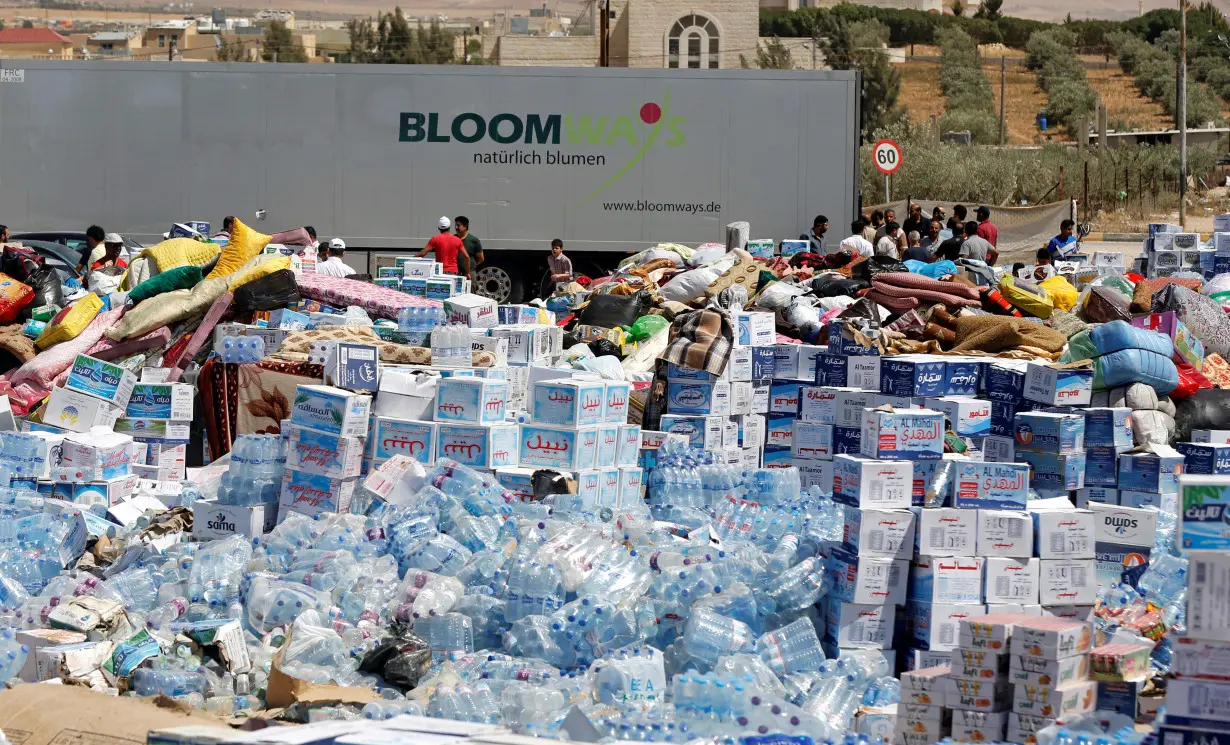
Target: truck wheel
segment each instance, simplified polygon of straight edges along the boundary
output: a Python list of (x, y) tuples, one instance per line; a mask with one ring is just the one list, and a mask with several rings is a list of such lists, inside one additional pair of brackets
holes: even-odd
[(522, 302), (525, 296), (524, 282), (519, 269), (502, 261), (493, 261), (489, 260), (476, 270), (474, 292), (494, 300), (500, 304), (514, 304)]

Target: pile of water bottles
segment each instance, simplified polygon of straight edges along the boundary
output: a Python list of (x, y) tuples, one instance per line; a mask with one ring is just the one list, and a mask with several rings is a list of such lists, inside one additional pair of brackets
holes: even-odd
[(264, 340), (257, 336), (224, 336), (220, 341), (218, 351), (224, 363), (254, 363), (259, 362), (265, 357), (265, 347)]
[(422, 307), (408, 306), (400, 309), (398, 316), (398, 330), (404, 332), (429, 332), (443, 324), (445, 316), (443, 308), (439, 306), (433, 307)]
[[(821, 644), (821, 602), (831, 585), (823, 557), (842, 537), (844, 509), (814, 487), (803, 491), (794, 470), (740, 469), (716, 462), (711, 454), (668, 441), (658, 452), (646, 502), (618, 508), (589, 506), (562, 496), (523, 502), (485, 475), (448, 460), (408, 475), (406, 496), (389, 503), (359, 487), (351, 513), (314, 519), (292, 512), (267, 536), (174, 544), (162, 551), (133, 540), (120, 563), (90, 571), (74, 568), (87, 543), (82, 514), (21, 488), (0, 490), (0, 677), (12, 677), (29, 656), (13, 632), (46, 627), (55, 608), (87, 595), (122, 604), (132, 626), (156, 638), (161, 652), (113, 685), (135, 696), (160, 693), (225, 716), (261, 708), (273, 668), (308, 682), (372, 688), (381, 698), (361, 708), (320, 707), (312, 717), (382, 719), (407, 713), (499, 724), (523, 734), (561, 738), (565, 716), (584, 716), (603, 737), (656, 742), (683, 742), (698, 738), (732, 743), (742, 735), (781, 733), (853, 745), (869, 740), (849, 735), (859, 706), (886, 706), (900, 701), (900, 685), (880, 652), (845, 650), (834, 660)], [(270, 500), (283, 466), (277, 436), (248, 436), (238, 439), (218, 496), (233, 504), (256, 505)], [(1114, 596), (1123, 610), (1149, 600), (1170, 627), (1182, 623), (1183, 561), (1161, 549), (1132, 592)], [(206, 648), (185, 641), (195, 628), (232, 620), (243, 630), (249, 666), (232, 670)], [(422, 665), (407, 663), (407, 649), (421, 655)]]
[(286, 461), (283, 439), (280, 435), (255, 434), (238, 436), (232, 447), (228, 471), (222, 475), (217, 494), (218, 504), (245, 506), (276, 503), (279, 497), (281, 481)]

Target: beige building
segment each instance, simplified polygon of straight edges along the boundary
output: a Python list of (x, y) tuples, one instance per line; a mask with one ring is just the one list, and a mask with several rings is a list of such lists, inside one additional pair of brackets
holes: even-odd
[(73, 59), (73, 42), (68, 38), (48, 28), (0, 28), (0, 57), (7, 58)]
[[(759, 2), (755, 0), (696, 0), (688, 4), (643, 0), (610, 0), (611, 18), (609, 31), (610, 67), (625, 67), (716, 69), (740, 66), (740, 53), (753, 60), (759, 41)], [(492, 48), (491, 60), (501, 65), (598, 66), (600, 48), (598, 36), (532, 36), (503, 34)]]
[(88, 37), (84, 45), (91, 57), (130, 57), (136, 53), (143, 51), (143, 37), (139, 35), (121, 31), (107, 31), (94, 34)]

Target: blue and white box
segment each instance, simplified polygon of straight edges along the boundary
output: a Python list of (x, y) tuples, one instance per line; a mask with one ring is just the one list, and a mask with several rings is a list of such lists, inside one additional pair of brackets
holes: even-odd
[(773, 344), (774, 354), (774, 377), (781, 379), (799, 379), (800, 355), (801, 344), (791, 343)]
[(357, 479), (335, 479), (320, 475), (287, 469), (282, 478), (279, 502), (279, 521), (284, 520), (290, 511), (313, 517), (326, 514), (342, 514), (348, 511)]
[[(1120, 493), (1118, 489), (1105, 487), (1085, 487), (1076, 491), (1076, 506), (1079, 508), (1084, 508), (1091, 502), (1116, 505), (1120, 503)], [(1151, 495), (1155, 497), (1158, 495)]]
[(983, 599), (984, 579), (984, 559), (980, 557), (942, 557), (922, 556), (911, 569), (909, 599), (939, 604), (980, 604)]
[(770, 414), (765, 418), (766, 424), (766, 445), (790, 448), (793, 442), (793, 425), (796, 419), (795, 415), (787, 414)]
[(831, 459), (833, 455), (833, 425), (793, 420), (792, 425), (792, 435), (791, 444), (792, 454), (797, 458), (820, 459)]
[(845, 385), (850, 387), (873, 391), (881, 391), (881, 360), (884, 358), (873, 356), (855, 355), (846, 357), (847, 363), (847, 372)]
[(303, 427), (337, 435), (361, 437), (367, 434), (372, 397), (329, 386), (317, 385), (300, 385), (297, 389), (290, 417), (291, 422)]
[(755, 346), (751, 348), (751, 381), (769, 380), (776, 375), (774, 347), (770, 346)]
[(1014, 437), (1014, 425), (1017, 408), (1015, 404), (991, 399), (989, 403), (991, 413), (988, 434), (995, 436)]
[(192, 420), (194, 391), (193, 386), (179, 383), (139, 383), (134, 386), (125, 411), (125, 418), (161, 419), (181, 421), (188, 421)]
[(396, 455), (405, 455), (425, 465), (434, 464), (437, 450), (437, 423), (425, 421), (405, 420), (381, 416), (375, 416), (372, 421), (369, 453), (374, 463), (382, 462)]
[(1172, 493), (1178, 491), (1178, 478), (1183, 472), (1184, 456), (1176, 450), (1163, 445), (1151, 445), (1152, 452), (1120, 454), (1118, 487), (1122, 490), (1145, 491), (1161, 493)]
[[(439, 424), (437, 430), (437, 457), (451, 459), (473, 468), (493, 469), (498, 467), (518, 465), (518, 424), (482, 425), (465, 425)], [(593, 441), (596, 447), (596, 429), (589, 428)], [(569, 468), (566, 470), (580, 470), (580, 468)]]
[(999, 401), (1012, 404), (1024, 400), (1025, 380), (1028, 363), (1015, 361), (994, 361), (987, 366), (985, 385), (986, 397), (994, 401)]
[[(493, 470), (496, 480), (503, 489), (511, 493), (523, 502), (529, 502), (534, 500), (533, 473), (538, 469), (517, 467), (501, 467)], [(597, 471), (586, 471), (576, 473), (577, 495), (581, 503), (596, 502), (598, 489), (598, 478)]]
[(800, 389), (799, 396), (799, 420), (806, 422), (832, 425), (836, 424), (838, 387), (806, 386)]
[(1185, 475), (1180, 478), (1177, 541), (1180, 548), (1185, 551), (1194, 550), (1230, 551), (1230, 476)]
[(982, 370), (986, 363), (973, 358), (952, 358), (945, 360), (946, 382), (945, 396), (974, 396), (978, 394)]
[(737, 311), (733, 315), (734, 324), (736, 329), (734, 344), (738, 346), (771, 347), (774, 343), (776, 333), (775, 314), (770, 312)]
[(616, 425), (599, 425), (598, 430), (598, 442), (595, 459), (595, 467), (600, 468), (613, 468), (617, 466), (618, 453), (621, 438), (620, 427)]
[(615, 468), (602, 468), (597, 470), (599, 493), (597, 504), (601, 506), (616, 507), (620, 505), (619, 469)]
[(928, 408), (944, 413), (956, 434), (960, 436), (985, 436), (991, 434), (991, 402), (982, 399), (960, 396), (949, 396), (945, 397), (928, 399), (924, 402)]
[(1086, 463), (1085, 482), (1086, 486), (1116, 487), (1118, 483), (1118, 453), (1114, 447), (1092, 446), (1086, 448)]
[(638, 425), (625, 424), (618, 425), (619, 439), (616, 460), (616, 466), (636, 466), (640, 446), (642, 428)]
[(843, 531), (843, 544), (853, 552), (861, 556), (879, 556), (907, 560), (912, 557), (915, 543), (915, 516), (913, 512), (903, 509), (846, 509)]
[(846, 427), (834, 426), (833, 449), (834, 455), (840, 454), (857, 455), (861, 454), (861, 427)]
[(925, 409), (897, 411), (883, 411), (879, 409), (869, 409), (864, 414), (861, 439), (862, 454), (867, 457), (885, 460), (912, 460), (939, 459), (943, 456), (944, 440), (944, 413)]
[(953, 487), (954, 493), (954, 506), (958, 508), (991, 509), (1024, 509), (1028, 500), (1030, 467), (1026, 464), (966, 461), (957, 463), (956, 476)]
[(834, 455), (833, 484), (833, 499), (838, 502), (860, 508), (898, 509), (910, 507), (913, 482), (913, 464), (907, 461), (884, 461), (855, 456), (838, 454)]
[(847, 328), (847, 320), (838, 318), (828, 322), (828, 341), (827, 352), (831, 354), (852, 355), (870, 355), (875, 356), (880, 354), (879, 348), (874, 343), (876, 330), (871, 330), (863, 333), (872, 342), (869, 346), (865, 346), (856, 340), (851, 330)]
[(360, 475), (365, 445), (363, 438), (333, 435), (288, 424), (282, 433), (286, 448), (286, 468), (338, 479), (354, 478)]
[(307, 330), (311, 324), (311, 318), (306, 314), (288, 309), (276, 309), (271, 311), (268, 321), (268, 328), (294, 331)]
[(1037, 363), (1028, 363), (1025, 376), (1024, 399), (1052, 406), (1070, 406), (1089, 405), (1092, 396), (1093, 373), (1092, 369), (1076, 368), (1059, 368)]
[(878, 393), (873, 396), (872, 402), (868, 408), (878, 408), (886, 405), (891, 407), (895, 410), (920, 409), (929, 408), (922, 403), (928, 399), (890, 395), (888, 394)]
[(1030, 486), (1037, 490), (1043, 489), (1065, 491), (1083, 488), (1086, 464), (1084, 452), (1060, 454), (1046, 452), (1022, 451), (1018, 449), (1015, 454), (1018, 460), (1028, 463), (1032, 469), (1031, 473)]
[(138, 381), (136, 374), (120, 366), (83, 354), (78, 354), (74, 360), (65, 387), (107, 402), (122, 409), (126, 408), (134, 388)]
[(506, 417), (508, 393), (508, 383), (503, 381), (474, 378), (441, 378), (437, 385), (435, 420), (441, 422), (477, 424), (493, 424), (502, 423)]
[(1183, 472), (1188, 474), (1199, 475), (1225, 475), (1230, 474), (1230, 445), (1220, 445), (1186, 442), (1181, 442), (1175, 444), (1175, 449), (1185, 457)]
[(1084, 411), (1086, 421), (1085, 432), (1085, 445), (1090, 446), (1112, 447), (1119, 451), (1129, 450), (1134, 447), (1133, 427), (1130, 408), (1125, 407), (1092, 407)]
[(617, 381), (605, 381), (605, 402), (604, 411), (605, 423), (619, 425), (626, 424), (628, 419), (628, 407), (632, 388), (630, 383)]
[(619, 506), (625, 507), (642, 502), (643, 497), (643, 491), (644, 471), (638, 467), (622, 467), (618, 469), (619, 497)]
[(1149, 559), (1156, 535), (1158, 511), (1094, 503), (1089, 506), (1095, 520), (1095, 548), (1099, 586), (1108, 586), (1125, 579), (1134, 585), (1148, 567)]
[(711, 382), (730, 379), (727, 373), (729, 366), (725, 370), (722, 375), (715, 375), (705, 370), (678, 365), (674, 363), (667, 363), (667, 379), (675, 381), (684, 381)]
[(542, 424), (575, 427), (602, 423), (605, 412), (605, 385), (602, 381), (573, 379), (553, 379), (532, 382), (530, 394), (531, 418), (534, 422)]
[(594, 468), (598, 445), (598, 426), (575, 428), (534, 423), (520, 425), (518, 446), (516, 450), (518, 460), (517, 465), (536, 466), (566, 470), (585, 470)]
[(797, 415), (799, 408), (800, 390), (809, 384), (805, 382), (788, 380), (774, 380), (770, 386), (769, 414), (786, 414)]
[(816, 356), (816, 373), (815, 382), (817, 386), (834, 387), (843, 387), (847, 385), (848, 375), (848, 359), (847, 355), (826, 353)]
[(685, 415), (665, 414), (661, 416), (660, 427), (663, 432), (686, 436), (691, 447), (707, 450), (716, 450), (722, 447), (724, 417), (717, 416)]
[(833, 587), (828, 596), (830, 601), (874, 605), (897, 605), (905, 603), (909, 562), (904, 560), (882, 557), (860, 556), (840, 546), (833, 550), (830, 560), (826, 563), (825, 571), (832, 582)]
[(772, 468), (786, 468), (793, 467), (793, 458), (789, 447), (785, 447), (770, 445), (764, 446), (763, 467), (767, 469)]
[(1024, 451), (1054, 453), (1063, 453), (1081, 451), (1084, 447), (1084, 430), (1085, 420), (1083, 415), (1052, 412), (1018, 412), (1015, 417), (1013, 435), (1017, 452)]
[(731, 383), (727, 381), (708, 382), (667, 380), (667, 408), (670, 413), (724, 416), (731, 414)]
[(781, 257), (791, 257), (797, 254), (810, 252), (810, 243), (806, 240), (782, 240), (780, 248)]
[(945, 370), (945, 361), (926, 357), (901, 356), (885, 357), (880, 360), (880, 392), (893, 395), (912, 397), (936, 397), (944, 395), (946, 389)]

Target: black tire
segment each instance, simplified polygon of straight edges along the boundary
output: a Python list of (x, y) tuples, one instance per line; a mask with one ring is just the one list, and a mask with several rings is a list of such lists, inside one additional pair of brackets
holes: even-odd
[(525, 282), (523, 274), (525, 268), (510, 258), (494, 259), (490, 258), (477, 268), (473, 289), (475, 293), (492, 299), (501, 304), (516, 304), (525, 301)]

